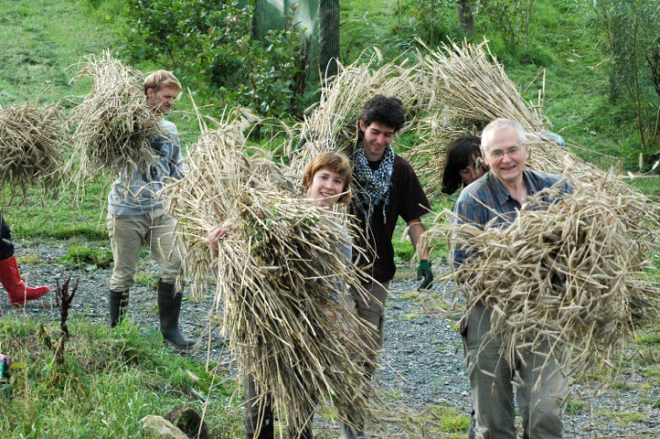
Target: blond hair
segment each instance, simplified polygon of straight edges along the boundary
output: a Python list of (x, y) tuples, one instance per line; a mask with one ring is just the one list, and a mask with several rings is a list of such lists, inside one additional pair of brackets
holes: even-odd
[(159, 70), (149, 74), (149, 75), (145, 77), (143, 86), (145, 94), (147, 94), (147, 90), (151, 88), (155, 91), (158, 91), (162, 88), (174, 88), (178, 91), (182, 89), (182, 87), (179, 81), (172, 72), (164, 70)]

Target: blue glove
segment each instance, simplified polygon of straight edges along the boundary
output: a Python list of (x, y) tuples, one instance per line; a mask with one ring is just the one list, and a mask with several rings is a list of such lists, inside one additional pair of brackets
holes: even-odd
[(425, 289), (429, 288), (433, 281), (433, 274), (431, 269), (431, 265), (427, 259), (422, 259), (418, 267), (417, 272), (417, 280), (423, 280), (418, 289)]

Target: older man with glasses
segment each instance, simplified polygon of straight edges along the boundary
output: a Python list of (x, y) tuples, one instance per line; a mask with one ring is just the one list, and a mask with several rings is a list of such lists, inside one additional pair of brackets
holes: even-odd
[[(563, 412), (569, 392), (568, 377), (563, 373), (558, 360), (564, 353), (561, 347), (548, 347), (535, 351), (519, 351), (514, 364), (510, 364), (501, 351), (502, 339), (490, 331), (491, 310), (482, 302), (474, 304), (461, 326), (475, 414), (474, 438), (516, 439), (515, 414), (513, 399), (514, 379), (517, 386), (516, 397), (523, 423), (524, 438), (563, 438)], [(546, 188), (557, 185), (561, 194), (570, 193), (574, 188), (560, 176), (526, 169), (528, 154), (525, 131), (519, 123), (506, 119), (497, 119), (486, 126), (482, 134), (481, 148), (484, 160), (491, 170), (488, 174), (463, 190), (454, 207), (455, 225), (470, 224), (480, 227), (507, 227), (516, 217), (528, 198)], [(454, 269), (467, 260), (477, 257), (454, 245), (452, 253)]]

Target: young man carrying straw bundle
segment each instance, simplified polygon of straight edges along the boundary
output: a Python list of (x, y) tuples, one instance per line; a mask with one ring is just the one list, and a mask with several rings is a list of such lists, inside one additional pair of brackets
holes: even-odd
[[(564, 354), (562, 346), (545, 347), (533, 352), (526, 350), (517, 353), (515, 364), (511, 365), (501, 350), (502, 337), (490, 333), (492, 311), (481, 302), (468, 303), (469, 314), (463, 319), (461, 331), (463, 338), (475, 412), (477, 438), (516, 439), (516, 434), (512, 379), (518, 378), (517, 399), (520, 408), (525, 438), (563, 438), (563, 410), (569, 391), (568, 379), (564, 374), (558, 361)], [(469, 224), (479, 227), (507, 227), (516, 217), (531, 195), (558, 184), (561, 194), (573, 192), (572, 185), (562, 181), (562, 176), (525, 169), (528, 156), (525, 133), (520, 123), (507, 119), (496, 119), (487, 125), (482, 134), (481, 148), (485, 162), (491, 171), (462, 191), (454, 208), (454, 225)], [(453, 263), (455, 269), (474, 256), (453, 245)]]
[[(392, 240), (398, 217), (402, 217), (408, 225), (408, 232), (419, 259), (418, 279), (425, 279), (419, 288), (427, 288), (433, 280), (427, 249), (418, 244), (425, 229), (419, 218), (430, 211), (430, 205), (423, 189), (412, 167), (406, 160), (395, 154), (391, 145), (394, 135), (406, 122), (406, 111), (399, 98), (376, 95), (364, 104), (359, 122), (362, 139), (353, 155), (355, 199), (352, 211), (358, 218), (364, 237), (369, 260), (359, 260), (358, 264), (372, 277), (366, 288), (370, 294), (368, 299), (356, 294), (354, 298), (359, 317), (366, 321), (373, 330), (361, 335), (374, 353), (383, 346), (384, 309), (389, 283), (393, 278), (396, 270)], [(341, 433), (342, 439), (366, 437), (360, 425), (355, 429), (343, 423)], [(376, 366), (376, 353), (365, 360), (365, 376), (372, 376)], [(346, 413), (350, 420), (352, 414)]]
[(149, 166), (147, 172), (134, 172), (129, 176), (122, 172), (113, 184), (108, 199), (108, 214), (107, 221), (114, 262), (114, 267), (110, 281), (109, 304), (110, 324), (113, 328), (126, 311), (129, 298), (129, 289), (133, 286), (142, 244), (147, 243), (161, 270), (158, 286), (158, 303), (161, 331), (165, 339), (178, 348), (190, 348), (195, 344), (184, 337), (178, 326), (182, 297), (182, 292), (177, 289), (184, 249), (175, 232), (176, 220), (165, 212), (163, 202), (158, 193), (167, 178), (180, 179), (183, 168), (180, 144), (176, 125), (163, 119), (162, 115), (169, 113), (181, 88), (179, 81), (171, 72), (160, 70), (147, 76), (144, 81), (144, 89), (149, 107), (159, 117), (163, 133), (150, 143), (157, 155), (157, 162)]

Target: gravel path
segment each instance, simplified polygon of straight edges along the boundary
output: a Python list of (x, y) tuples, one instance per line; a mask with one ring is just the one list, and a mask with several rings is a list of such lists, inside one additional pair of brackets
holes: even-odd
[[(391, 296), (387, 305), (384, 352), (381, 357), (382, 366), (377, 375), (379, 381), (396, 402), (421, 411), (436, 405), (450, 406), (461, 413), (469, 415), (471, 405), (460, 337), (456, 329), (459, 313), (455, 311), (442, 311), (452, 294), (452, 285), (448, 283), (438, 285), (433, 293), (416, 294), (417, 280), (395, 280), (391, 284)], [(617, 378), (617, 385), (602, 396), (595, 399), (588, 398), (591, 388), (575, 385), (566, 418), (566, 438), (660, 438), (660, 381), (658, 377), (660, 361), (650, 366), (627, 368)], [(29, 285), (47, 284), (54, 288), (56, 281), (63, 282), (69, 274), (59, 261), (72, 243), (62, 242), (35, 245), (24, 242), (15, 251), (19, 261), (40, 261), (34, 264), (19, 263), (24, 278)], [(107, 285), (110, 274), (108, 269), (71, 271), (73, 277), (81, 280), (70, 316), (74, 319), (82, 318), (97, 322), (105, 322), (107, 317)], [(131, 291), (130, 317), (142, 326), (158, 329), (156, 291), (141, 284)], [(184, 299), (181, 322), (187, 336), (200, 338), (203, 346), (209, 345), (209, 337), (207, 311), (211, 306), (211, 297), (199, 304)], [(24, 314), (32, 318), (58, 319), (52, 294), (39, 301), (31, 302), (24, 308), (12, 309), (6, 294), (0, 295), (0, 316)], [(216, 329), (211, 338), (211, 355), (214, 360), (227, 361), (228, 357)], [(318, 438), (338, 437), (336, 425), (319, 419), (316, 429)], [(141, 272), (158, 273), (155, 263), (144, 260)], [(193, 355), (206, 358), (207, 353), (201, 349)], [(429, 438), (446, 436), (428, 434)]]

